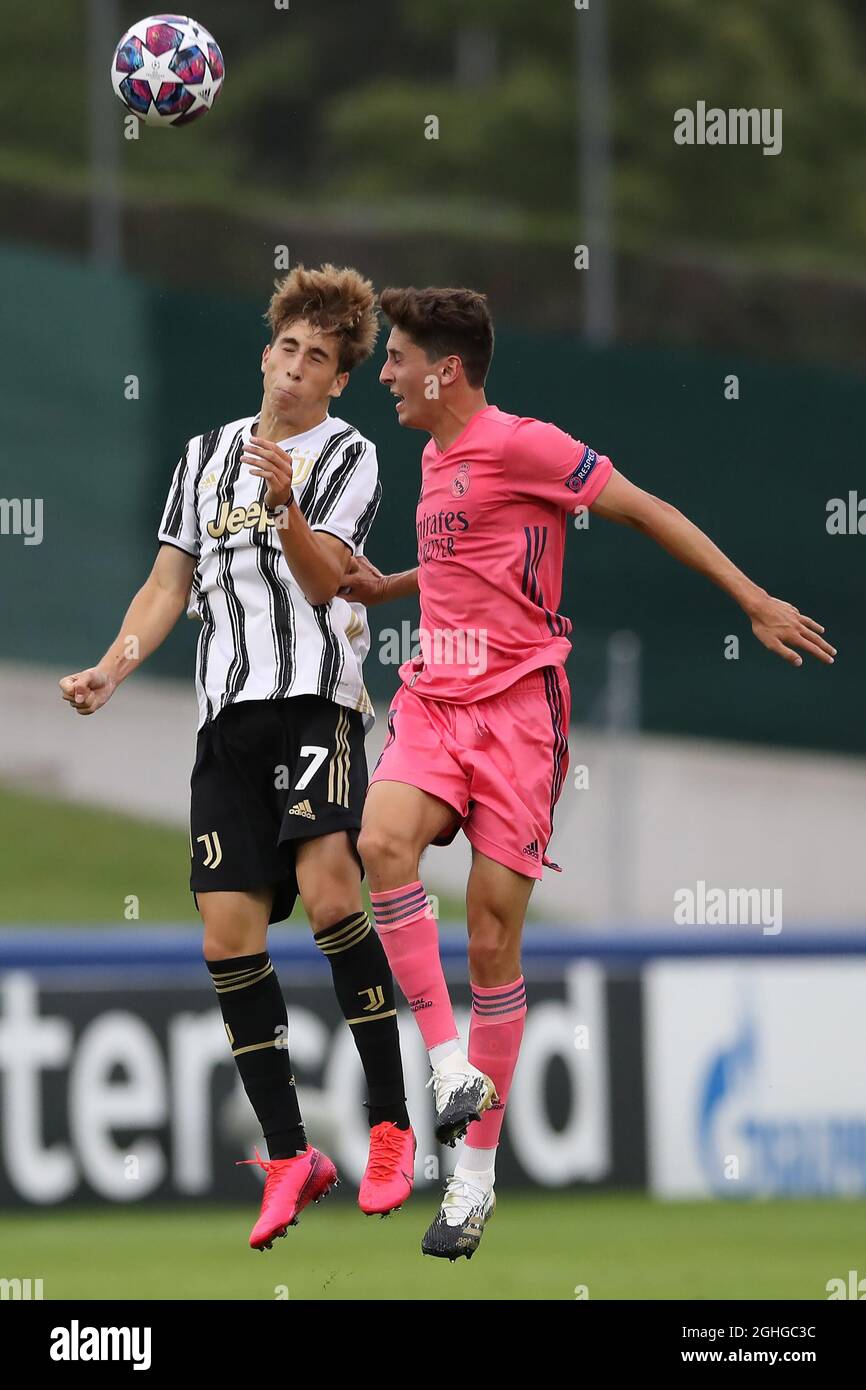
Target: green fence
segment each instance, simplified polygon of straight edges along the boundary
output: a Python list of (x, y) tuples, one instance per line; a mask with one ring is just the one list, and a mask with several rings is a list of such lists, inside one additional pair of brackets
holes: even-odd
[[(852, 750), (866, 750), (862, 600), (866, 536), (827, 534), (827, 500), (865, 489), (863, 382), (856, 377), (739, 359), (620, 346), (605, 352), (590, 350), (575, 337), (530, 336), (501, 324), (488, 398), (506, 410), (552, 419), (610, 455), (634, 481), (681, 507), (760, 583), (825, 623), (841, 654), (836, 666), (790, 669), (756, 645), (738, 608), (639, 536), (600, 521), (569, 534), (563, 608), (574, 620), (574, 718), (581, 719), (604, 684), (604, 639), (614, 629), (633, 628), (643, 643), (643, 724), (654, 730)], [(43, 543), (25, 546), (22, 535), (0, 534), (0, 657), (77, 668), (97, 659), (119, 624), (126, 603), (151, 566), (158, 520), (172, 470), (187, 438), (225, 420), (254, 413), (260, 401), (259, 357), (265, 338), (260, 303), (216, 296), (190, 272), (187, 294), (55, 258), (7, 249), (0, 251), (3, 299), (0, 498), (43, 498)], [(354, 375), (339, 409), (378, 444), (385, 495), (367, 550), (382, 568), (404, 568), (414, 563), (414, 514), (422, 436), (397, 426), (390, 397), (377, 383), (378, 362)], [(151, 664), (154, 672), (190, 673), (195, 625), (183, 623)], [(385, 698), (395, 686), (395, 670), (370, 659), (367, 680), (374, 697)], [(380, 628), (413, 616), (411, 603), (374, 611), (374, 653)], [(742, 638), (739, 661), (723, 656), (728, 634)], [(724, 399), (727, 375), (739, 378), (739, 400)], [(138, 378), (138, 399), (128, 399), (131, 376)]]

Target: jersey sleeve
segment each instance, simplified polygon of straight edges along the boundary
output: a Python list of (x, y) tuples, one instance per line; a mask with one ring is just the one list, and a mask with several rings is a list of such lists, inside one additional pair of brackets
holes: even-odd
[(510, 484), (531, 496), (551, 503), (571, 513), (579, 507), (589, 507), (596, 500), (611, 476), (613, 465), (609, 457), (598, 453), (589, 446), (550, 423), (532, 419), (520, 419), (514, 427), (504, 456)]
[(174, 473), (158, 532), (159, 541), (173, 545), (198, 558), (201, 551), (194, 491), (197, 450), (197, 440), (191, 440), (187, 445)]
[(347, 445), (329, 466), (306, 519), (311, 529), (326, 532), (341, 539), (355, 555), (361, 551), (378, 509), (382, 491), (379, 479), (376, 449), (368, 440), (360, 439)]

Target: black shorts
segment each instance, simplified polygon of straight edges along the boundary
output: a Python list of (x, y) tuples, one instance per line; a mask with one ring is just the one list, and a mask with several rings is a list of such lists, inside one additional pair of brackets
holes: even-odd
[(195, 764), (191, 775), (191, 888), (194, 893), (212, 891), (250, 891), (272, 886), (275, 892), (270, 922), (282, 921), (292, 912), (298, 893), (295, 865), (295, 845), (305, 840), (345, 830), (355, 848), (368, 780), (362, 715), (315, 694), (282, 699), (239, 702), (227, 708), (199, 731)]

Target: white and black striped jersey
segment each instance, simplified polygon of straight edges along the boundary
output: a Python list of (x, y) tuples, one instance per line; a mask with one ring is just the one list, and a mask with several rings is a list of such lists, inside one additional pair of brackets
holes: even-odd
[[(371, 643), (365, 608), (337, 596), (327, 604), (311, 605), (294, 579), (283, 554), (278, 531), (262, 509), (267, 480), (255, 477), (240, 459), (258, 416), (232, 422), (189, 441), (176, 469), (158, 533), (160, 541), (176, 546), (197, 557), (189, 613), (201, 619), (196, 678), (200, 727), (233, 702), (316, 694), (364, 713), (366, 728), (373, 723), (372, 705), (363, 682), (362, 664)], [(307, 432), (278, 442), (292, 456), (294, 497), (311, 528), (335, 535), (360, 554), (382, 495), (375, 447), (347, 422), (330, 416)]]

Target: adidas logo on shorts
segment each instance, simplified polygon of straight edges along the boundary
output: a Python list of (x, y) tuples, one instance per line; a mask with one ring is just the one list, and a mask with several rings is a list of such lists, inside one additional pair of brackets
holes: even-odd
[(537, 860), (539, 856), (538, 840), (534, 840), (522, 848), (522, 853)]
[(289, 809), (288, 814), (299, 815), (312, 820), (317, 819), (308, 800), (303, 800)]

